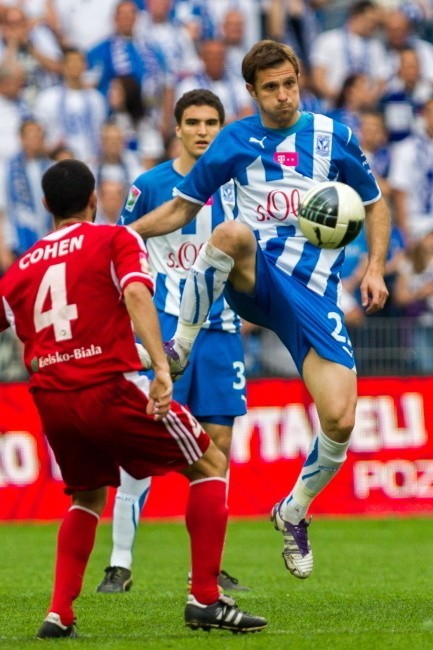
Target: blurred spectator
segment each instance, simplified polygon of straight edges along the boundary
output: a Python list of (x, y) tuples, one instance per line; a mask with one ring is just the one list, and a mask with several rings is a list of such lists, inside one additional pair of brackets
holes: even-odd
[(352, 129), (355, 135), (359, 138), (361, 120), (360, 115), (362, 111), (371, 108), (374, 103), (374, 98), (371, 86), (366, 75), (361, 73), (355, 73), (348, 76), (344, 81), (340, 92), (335, 102), (335, 108), (327, 112), (329, 116), (341, 122)]
[[(19, 132), (21, 121), (30, 116), (21, 95), (25, 77), (22, 66), (15, 62), (2, 62), (0, 66), (0, 188), (6, 188), (5, 172), (8, 160), (19, 151), (21, 145)], [(4, 210), (6, 200), (3, 190), (3, 199), (0, 195), (0, 275), (12, 263), (13, 259), (11, 252), (6, 243), (6, 216)]]
[(299, 376), (296, 366), (289, 352), (275, 333), (270, 330), (243, 320), (241, 329), (243, 340), (246, 377), (265, 376), (271, 376), (288, 377)]
[(363, 309), (353, 295), (345, 288), (344, 284), (342, 284), (340, 289), (339, 302), (341, 308), (344, 314), (345, 322), (348, 328), (358, 327), (362, 325), (366, 317)]
[(402, 315), (400, 306), (396, 303), (395, 296), (395, 284), (397, 275), (397, 271), (400, 264), (406, 253), (406, 242), (400, 229), (392, 223), (390, 239), (384, 278), (389, 294), (388, 300), (380, 313), (372, 314), (373, 318), (380, 317), (396, 317)]
[(326, 4), (326, 0), (269, 0), (267, 11), (267, 33), (269, 37), (275, 40), (289, 44), (294, 49), (298, 56), (303, 62), (306, 68), (310, 70), (310, 44), (318, 36), (320, 29), (315, 10), (321, 6)]
[(318, 113), (326, 113), (327, 109), (326, 104), (322, 99), (317, 96), (312, 86), (311, 77), (310, 73), (300, 61), (300, 74), (299, 78), (300, 100), (300, 109), (304, 111)]
[(3, 210), (0, 205), (0, 278), (13, 262), (15, 258), (12, 252), (6, 242), (6, 233), (7, 230), (6, 225), (6, 217)]
[(243, 80), (241, 69), (243, 58), (249, 49), (245, 45), (245, 18), (243, 13), (237, 9), (230, 9), (224, 16), (221, 26), (221, 37), (226, 49), (226, 65), (228, 73)]
[(139, 86), (134, 78), (130, 76), (122, 76), (113, 79), (110, 84), (108, 95), (109, 111), (109, 120), (120, 128), (123, 134), (124, 145), (127, 149), (136, 153), (141, 165), (145, 169), (151, 168), (164, 153), (164, 145), (162, 135), (156, 128), (152, 120), (146, 116)]
[(150, 117), (155, 127), (158, 129), (165, 140), (174, 125), (173, 111), (174, 103), (174, 75), (170, 70), (165, 56), (163, 50), (155, 44), (151, 44), (146, 41), (136, 39), (144, 66), (144, 75), (142, 80), (141, 89), (142, 98), (146, 109), (146, 115)]
[(349, 7), (347, 20), (342, 28), (327, 31), (319, 35), (312, 44), (311, 58), (312, 68), (312, 80), (317, 93), (333, 105), (341, 90), (344, 80), (351, 74), (364, 74), (370, 79), (375, 99), (380, 96), (390, 75), (390, 70), (383, 44), (374, 34), (379, 26), (381, 13), (376, 4), (370, 0), (360, 0)]
[(215, 37), (216, 33), (216, 29), (205, 3), (204, 0), (175, 0), (173, 8), (173, 17), (187, 29), (192, 41), (196, 44), (203, 40)]
[(388, 178), (390, 169), (391, 155), (386, 128), (383, 116), (380, 112), (370, 111), (365, 111), (361, 114), (360, 121), (360, 125), (359, 142), (384, 197), (389, 200), (391, 196), (391, 189)]
[(392, 190), (392, 197), (394, 206), (396, 225), (400, 228), (409, 244), (433, 229), (433, 96), (426, 103), (423, 109), (422, 115), (425, 125), (422, 133), (412, 135), (393, 146), (389, 179)]
[(148, 111), (156, 126), (160, 131), (165, 141), (175, 126), (173, 115), (175, 88), (178, 81), (201, 70), (203, 66), (197, 53), (194, 41), (188, 30), (179, 20), (174, 17), (174, 5), (173, 0), (146, 0), (146, 11), (141, 11), (135, 29), (135, 40), (137, 44), (146, 69), (142, 87), (142, 93)]
[(173, 160), (180, 156), (181, 146), (180, 141), (175, 132), (169, 136), (166, 146), (165, 156), (162, 157), (161, 161), (168, 160)]
[(113, 13), (119, 0), (52, 0), (51, 19), (51, 26), (54, 30), (62, 46), (67, 48), (71, 47), (86, 51), (102, 40), (108, 37), (112, 29)]
[(49, 157), (51, 161), (57, 162), (62, 160), (71, 159), (75, 158), (73, 151), (65, 145), (61, 144), (49, 151)]
[(420, 68), (420, 75), (421, 79), (433, 82), (433, 45), (430, 43), (418, 37), (414, 31), (411, 21), (407, 14), (401, 9), (384, 12), (384, 40), (388, 59), (391, 66), (391, 74), (397, 75), (400, 64), (399, 54), (404, 49), (412, 49), (417, 52)]
[(59, 81), (60, 65), (62, 53), (56, 38), (48, 26), (41, 24), (33, 25), (24, 12), (18, 7), (10, 7), (5, 10), (2, 33), (0, 41), (0, 60), (18, 61), (22, 66), (25, 72), (25, 81), (24, 96), (29, 105), (33, 106), (37, 95), (40, 90), (51, 86)]
[[(120, 0), (116, 7), (113, 21), (114, 29), (109, 37), (89, 50), (88, 55), (89, 70), (88, 78), (106, 97), (109, 91), (111, 81), (116, 78), (127, 79), (134, 78), (138, 85), (139, 91), (145, 104), (147, 117), (152, 119), (156, 128), (165, 136), (172, 119), (174, 90), (173, 86), (174, 80), (168, 69), (168, 65), (161, 47), (151, 43), (148, 34), (142, 34), (137, 26), (138, 9), (134, 0)], [(133, 102), (137, 106), (139, 101), (132, 83), (124, 88), (127, 102)]]
[(40, 92), (35, 107), (35, 115), (44, 128), (49, 149), (56, 147), (61, 144), (66, 145), (71, 148), (75, 156), (90, 165), (94, 164), (98, 156), (100, 145), (100, 132), (107, 115), (107, 105), (104, 97), (97, 89), (85, 87), (84, 76), (87, 67), (85, 55), (78, 49), (71, 48), (64, 51), (62, 70), (63, 83), (59, 85)]
[(433, 373), (433, 236), (433, 232), (428, 232), (416, 242), (399, 267), (395, 287), (394, 299), (398, 305), (404, 309), (405, 315), (416, 319), (413, 335), (413, 345), (416, 356), (415, 363), (415, 372), (428, 373)]
[(245, 373), (247, 378), (256, 377), (263, 375), (263, 369), (261, 363), (261, 336), (264, 329), (259, 326), (251, 323), (242, 319), (242, 326), (241, 330), (244, 353)]
[(245, 46), (249, 49), (257, 41), (261, 38), (260, 22), (259, 18), (260, 10), (260, 0), (202, 0), (214, 24), (216, 36), (221, 36), (222, 25), (224, 18), (228, 11), (234, 8), (242, 12), (245, 19)]
[(21, 121), (30, 115), (28, 108), (22, 96), (22, 92), (25, 81), (25, 76), (24, 71), (21, 65), (15, 62), (4, 62), (0, 64), (0, 180), (2, 172), (1, 168), (5, 161), (17, 152), (20, 146), (19, 129)]
[(203, 42), (200, 49), (200, 53), (204, 66), (204, 71), (188, 78), (179, 83), (176, 89), (176, 99), (180, 98), (184, 93), (197, 88), (203, 88), (211, 91), (219, 97), (224, 107), (226, 115), (226, 123), (245, 117), (254, 113), (254, 107), (250, 96), (243, 81), (229, 73), (226, 64), (226, 47), (221, 40), (209, 40)]
[(380, 106), (383, 113), (390, 142), (397, 142), (403, 139), (420, 128), (418, 124), (423, 105), (431, 94), (433, 89), (431, 82), (422, 79), (420, 73), (419, 57), (415, 49), (404, 48), (399, 53), (399, 64), (398, 73), (388, 83), (387, 88), (380, 101)]
[(353, 296), (359, 305), (361, 305), (361, 297), (359, 289), (360, 284), (364, 275), (367, 264), (367, 258), (368, 248), (365, 236), (365, 232), (363, 229), (360, 234), (351, 242), (345, 247), (345, 255), (341, 273), (342, 284), (345, 290), (349, 295)]
[(173, 6), (172, 0), (146, 0), (147, 11), (140, 12), (137, 22), (135, 33), (136, 38), (139, 44), (146, 43), (162, 50), (169, 70), (174, 76), (174, 83), (190, 75), (195, 74), (203, 68), (195, 48), (194, 43), (187, 29), (178, 21), (169, 17)]
[(353, 0), (327, 0), (326, 5), (319, 13), (319, 17), (322, 29), (325, 30), (330, 30), (342, 27), (347, 17), (348, 10), (353, 3)]
[(95, 223), (102, 224), (116, 224), (121, 213), (122, 208), (127, 195), (129, 184), (126, 187), (121, 181), (115, 180), (108, 180), (104, 179), (98, 184), (97, 191), (98, 202), (97, 203), (97, 211), (95, 219)]
[(24, 11), (27, 17), (31, 20), (32, 24), (44, 23), (48, 20), (49, 14), (49, 7), (51, 3), (51, 0), (0, 0), (0, 12), (5, 11), (9, 7), (18, 7)]
[(262, 373), (266, 376), (293, 377), (299, 377), (298, 371), (291, 355), (286, 347), (277, 336), (275, 332), (267, 328), (262, 328), (260, 333), (259, 362)]
[(420, 17), (416, 21), (416, 33), (423, 39), (429, 42), (429, 43), (433, 43), (433, 4), (432, 0), (415, 0), (416, 4), (421, 7), (421, 13)]
[(12, 328), (0, 333), (0, 382), (19, 382), (27, 380), (28, 374), (23, 361), (23, 346), (21, 342), (15, 334)]
[(136, 153), (124, 148), (124, 142), (123, 133), (120, 127), (115, 124), (107, 123), (101, 128), (101, 150), (96, 164), (93, 170), (96, 178), (97, 185), (99, 185), (104, 181), (115, 181), (120, 183), (124, 186), (129, 187), (138, 175), (143, 172)]
[(113, 21), (114, 27), (108, 38), (98, 43), (87, 52), (87, 56), (90, 75), (94, 86), (103, 94), (107, 95), (110, 82), (113, 78), (121, 76), (133, 76), (140, 86), (144, 75), (144, 65), (137, 46), (133, 40), (134, 29), (137, 16), (137, 8), (133, 0), (122, 0), (116, 5)]
[(29, 120), (22, 123), (20, 129), (20, 136), (21, 144), (20, 151), (6, 163), (5, 186), (0, 192), (0, 204), (3, 208), (6, 216), (5, 244), (15, 258), (20, 256), (37, 241), (52, 229), (52, 219), (42, 202), (42, 195), (41, 180), (44, 173), (53, 162), (46, 156), (42, 126), (33, 120)]

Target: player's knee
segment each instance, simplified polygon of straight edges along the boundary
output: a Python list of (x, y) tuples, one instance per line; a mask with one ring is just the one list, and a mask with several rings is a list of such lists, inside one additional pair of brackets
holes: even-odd
[(251, 247), (255, 247), (255, 239), (250, 229), (244, 224), (234, 221), (225, 221), (217, 226), (211, 234), (210, 243), (215, 247), (223, 251), (235, 259), (240, 255), (244, 254), (250, 251)]
[(350, 438), (355, 422), (355, 411), (347, 410), (339, 414), (329, 414), (323, 423), (323, 431), (330, 439), (341, 443), (346, 442)]

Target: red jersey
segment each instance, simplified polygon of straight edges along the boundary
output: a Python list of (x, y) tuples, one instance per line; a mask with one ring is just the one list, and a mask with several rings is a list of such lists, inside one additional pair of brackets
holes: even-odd
[(130, 318), (123, 300), (123, 291), (130, 282), (140, 281), (153, 291), (153, 282), (147, 267), (147, 254), (141, 238), (132, 230), (123, 226), (98, 225), (88, 222), (77, 222), (54, 231), (39, 241), (12, 265), (0, 282), (0, 332), (11, 324), (24, 345), (24, 361), (31, 376), (30, 383), (34, 389), (65, 390), (77, 389), (105, 381), (117, 374), (141, 369)]

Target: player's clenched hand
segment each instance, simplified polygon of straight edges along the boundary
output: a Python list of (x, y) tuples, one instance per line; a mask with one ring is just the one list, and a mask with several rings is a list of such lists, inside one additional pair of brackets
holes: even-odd
[(368, 270), (367, 271), (361, 283), (360, 287), (362, 302), (362, 306), (366, 309), (366, 313), (369, 314), (373, 313), (383, 308), (388, 297), (389, 293), (381, 273)]
[(155, 376), (150, 385), (149, 397), (150, 396), (146, 411), (148, 415), (154, 415), (155, 420), (161, 420), (166, 416), (170, 408), (172, 396), (172, 381), (168, 370), (155, 370)]

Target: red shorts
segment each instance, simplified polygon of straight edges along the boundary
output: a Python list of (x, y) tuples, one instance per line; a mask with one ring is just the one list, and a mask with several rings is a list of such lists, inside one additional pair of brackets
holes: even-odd
[(33, 397), (41, 417), (45, 433), (59, 465), (65, 485), (65, 493), (94, 489), (107, 485), (116, 487), (120, 484), (119, 465), (137, 479), (183, 469), (201, 458), (210, 443), (209, 437), (186, 408), (173, 401), (168, 415), (161, 422), (146, 414), (149, 391), (149, 378), (134, 372), (125, 374), (107, 382), (75, 391), (34, 391)]

